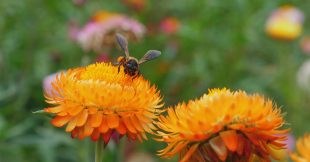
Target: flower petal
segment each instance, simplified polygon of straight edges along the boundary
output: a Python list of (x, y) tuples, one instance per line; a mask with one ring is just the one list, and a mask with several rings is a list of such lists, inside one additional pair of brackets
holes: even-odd
[(109, 128), (113, 129), (119, 126), (119, 118), (117, 114), (109, 114), (111, 115), (107, 115), (107, 123)]
[(217, 155), (218, 156), (220, 160), (225, 161), (227, 157), (228, 153), (228, 151), (224, 143), (220, 137), (218, 136), (217, 136), (213, 138), (209, 141), (209, 143), (211, 147)]
[(77, 126), (79, 127), (84, 125), (87, 120), (88, 115), (88, 111), (89, 110), (85, 109), (83, 111), (82, 110), (78, 116), (78, 119), (76, 125)]
[(103, 116), (102, 112), (100, 112), (90, 115), (91, 126), (95, 128), (95, 127), (99, 127), (102, 121)]
[(238, 136), (235, 130), (230, 130), (228, 131), (220, 132), (220, 136), (228, 149), (233, 152), (235, 152), (237, 150), (238, 144)]
[(66, 116), (57, 116), (51, 120), (51, 122), (54, 126), (59, 127), (61, 127), (65, 125), (71, 118), (72, 117), (68, 115)]

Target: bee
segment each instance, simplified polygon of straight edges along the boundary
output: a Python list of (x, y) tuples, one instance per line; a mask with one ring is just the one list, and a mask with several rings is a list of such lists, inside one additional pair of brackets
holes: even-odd
[(133, 77), (133, 79), (140, 75), (139, 66), (139, 65), (143, 63), (154, 59), (161, 55), (161, 52), (157, 50), (151, 50), (147, 51), (143, 57), (139, 60), (134, 57), (130, 56), (128, 49), (128, 43), (126, 38), (122, 35), (117, 33), (116, 35), (116, 39), (118, 43), (122, 50), (125, 54), (125, 56), (122, 56), (118, 57), (116, 65), (118, 65), (118, 72), (120, 71), (120, 67), (123, 66), (124, 68), (124, 73), (129, 75)]

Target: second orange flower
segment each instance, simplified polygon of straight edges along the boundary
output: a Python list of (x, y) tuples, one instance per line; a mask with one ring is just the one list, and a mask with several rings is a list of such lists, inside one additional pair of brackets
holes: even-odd
[(159, 155), (169, 158), (179, 153), (180, 162), (206, 162), (229, 161), (233, 162), (258, 160), (259, 161), (270, 161), (270, 156), (275, 158), (274, 150), (286, 148), (284, 142), (286, 138), (287, 129), (280, 129), (284, 123), (280, 109), (276, 107), (271, 101), (259, 95), (249, 95), (242, 91), (232, 92), (226, 89), (213, 89), (208, 92), (210, 93), (203, 95), (200, 99), (189, 101), (188, 105), (183, 103), (173, 107), (169, 107), (167, 111), (169, 115), (165, 116), (161, 115), (157, 124), (161, 131), (157, 131), (158, 140), (169, 144), (165, 149), (159, 151)]

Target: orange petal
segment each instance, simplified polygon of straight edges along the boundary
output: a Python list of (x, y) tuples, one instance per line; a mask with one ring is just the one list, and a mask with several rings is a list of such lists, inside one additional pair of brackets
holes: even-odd
[(94, 129), (95, 128), (91, 127), (91, 124), (89, 119), (84, 126), (84, 131), (83, 129), (84, 136), (90, 136), (92, 133)]
[(183, 149), (187, 147), (185, 146), (187, 146), (189, 142), (187, 141), (182, 141), (184, 142), (179, 142), (175, 145), (171, 145), (169, 151), (168, 155), (169, 154), (173, 155), (179, 152)]
[(254, 145), (259, 146), (259, 142), (260, 138), (257, 137), (257, 136), (250, 133), (245, 133), (244, 131), (244, 134), (249, 138), (247, 139), (251, 139), (250, 140)]
[(211, 147), (217, 155), (218, 156), (220, 160), (225, 161), (227, 157), (228, 153), (227, 149), (224, 143), (220, 137), (218, 136), (217, 136), (213, 138), (209, 141), (209, 143)]
[(141, 133), (140, 135), (142, 136), (144, 140), (148, 140), (148, 139), (145, 133)]
[(127, 130), (123, 122), (124, 121), (120, 121), (119, 126), (115, 129), (117, 130), (119, 134), (124, 135), (127, 131)]
[(128, 140), (132, 140), (132, 141), (136, 140), (137, 134), (135, 133), (131, 133), (129, 130), (126, 135), (127, 135)]
[(85, 136), (84, 135), (83, 130), (83, 126), (81, 129), (81, 127), (77, 129), (78, 131), (78, 139), (82, 140)]
[(58, 115), (56, 116), (65, 116), (69, 114), (66, 112), (60, 112), (56, 114)]
[(55, 106), (57, 107), (45, 108), (44, 110), (45, 112), (54, 113), (58, 113), (64, 110), (64, 107), (62, 106)]
[(153, 134), (154, 133), (150, 127), (148, 126), (151, 124), (146, 124), (142, 125), (143, 129), (147, 132), (151, 134)]
[(237, 150), (238, 144), (238, 138), (237, 134), (235, 130), (230, 130), (228, 131), (220, 132), (220, 136), (228, 149), (233, 152), (235, 152)]
[(90, 115), (91, 126), (94, 127), (99, 127), (102, 121), (103, 115), (101, 111), (95, 114)]
[(77, 124), (75, 125), (79, 126), (79, 127), (84, 125), (87, 119), (88, 115), (88, 111), (89, 110), (85, 109), (81, 112), (80, 113), (77, 117)]
[(101, 125), (99, 127), (99, 131), (102, 133), (106, 133), (109, 129), (108, 124), (107, 126), (107, 121), (106, 116), (103, 116), (102, 119)]
[(107, 123), (110, 129), (111, 128), (112, 129), (118, 127), (119, 123), (119, 118), (117, 114), (109, 114), (111, 115), (107, 115)]
[(250, 162), (266, 162), (264, 160), (260, 158), (256, 155), (255, 154), (251, 154), (250, 158), (249, 159)]
[(138, 138), (139, 142), (143, 143), (142, 142), (142, 136), (141, 138), (140, 134), (136, 134), (137, 136), (136, 137)]
[(94, 128), (93, 134), (92, 132), (91, 138), (93, 141), (97, 141), (100, 137), (100, 133), (98, 128), (96, 128), (95, 130)]
[(75, 130), (71, 131), (71, 138), (76, 138), (78, 133), (77, 129), (73, 129)]
[(185, 155), (180, 162), (187, 162), (187, 161), (192, 155), (196, 150), (198, 148), (199, 144), (200, 143), (195, 143), (197, 144), (192, 145)]
[(143, 132), (143, 127), (142, 127), (140, 122), (138, 118), (137, 119), (136, 115), (135, 115), (130, 118), (132, 123), (136, 129), (140, 132)]
[(75, 106), (71, 108), (68, 110), (68, 112), (69, 114), (73, 116), (74, 116), (80, 113), (84, 108), (83, 106)]
[(76, 127), (77, 119), (75, 116), (68, 124), (66, 128), (66, 132), (70, 132)]
[(243, 157), (245, 157), (246, 161), (249, 161), (249, 159), (252, 153), (252, 149), (250, 141), (249, 141), (245, 139), (244, 142), (244, 143)]
[[(151, 119), (145, 116), (144, 115), (143, 113), (142, 115), (136, 116), (140, 119), (138, 120), (141, 121), (144, 123), (150, 123), (151, 121)], [(165, 119), (163, 116), (161, 117)]]
[(59, 127), (61, 127), (65, 125), (71, 118), (71, 116), (67, 115), (69, 116), (57, 116), (51, 120), (51, 122), (54, 126)]
[(96, 114), (98, 112), (98, 108), (94, 107), (88, 107), (89, 113), (90, 114)]
[(109, 130), (109, 131), (103, 134), (103, 139), (105, 144), (109, 144), (108, 143), (110, 139), (112, 134), (112, 130)]
[(245, 140), (243, 136), (239, 134), (238, 135), (238, 143), (237, 152), (240, 157), (243, 153)]
[(239, 130), (244, 128), (245, 127), (244, 124), (231, 124), (233, 125), (228, 125), (228, 129), (229, 128), (236, 130)]
[(214, 152), (210, 145), (211, 144), (205, 144), (205, 145), (200, 147), (200, 148), (204, 154), (205, 153), (208, 157), (206, 158), (210, 159), (212, 159), (208, 161), (217, 162), (219, 161), (219, 160), (216, 153)]
[(134, 127), (133, 124), (132, 124), (130, 119), (128, 118), (130, 117), (125, 117), (123, 121), (126, 127), (129, 131), (133, 133), (137, 133), (137, 132)]
[(277, 139), (278, 138), (280, 137), (276, 136), (275, 136), (269, 132), (268, 133), (266, 132), (257, 132), (256, 135), (257, 136), (261, 139), (268, 141), (267, 140), (269, 141), (273, 141)]
[(270, 147), (266, 146), (268, 147), (268, 151), (273, 159), (277, 160), (282, 161), (286, 158), (287, 150), (285, 149), (281, 149), (277, 150), (279, 149), (275, 149), (272, 147)]

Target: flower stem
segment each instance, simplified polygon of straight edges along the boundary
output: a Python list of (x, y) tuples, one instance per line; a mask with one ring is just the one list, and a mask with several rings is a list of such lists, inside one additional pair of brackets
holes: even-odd
[(117, 154), (117, 161), (119, 162), (123, 162), (124, 161), (125, 151), (125, 146), (126, 142), (125, 144), (126, 141), (124, 139), (120, 139), (118, 147), (119, 154)]
[(95, 154), (95, 162), (102, 162), (103, 149), (104, 145), (103, 141), (100, 137), (99, 139), (96, 143)]

